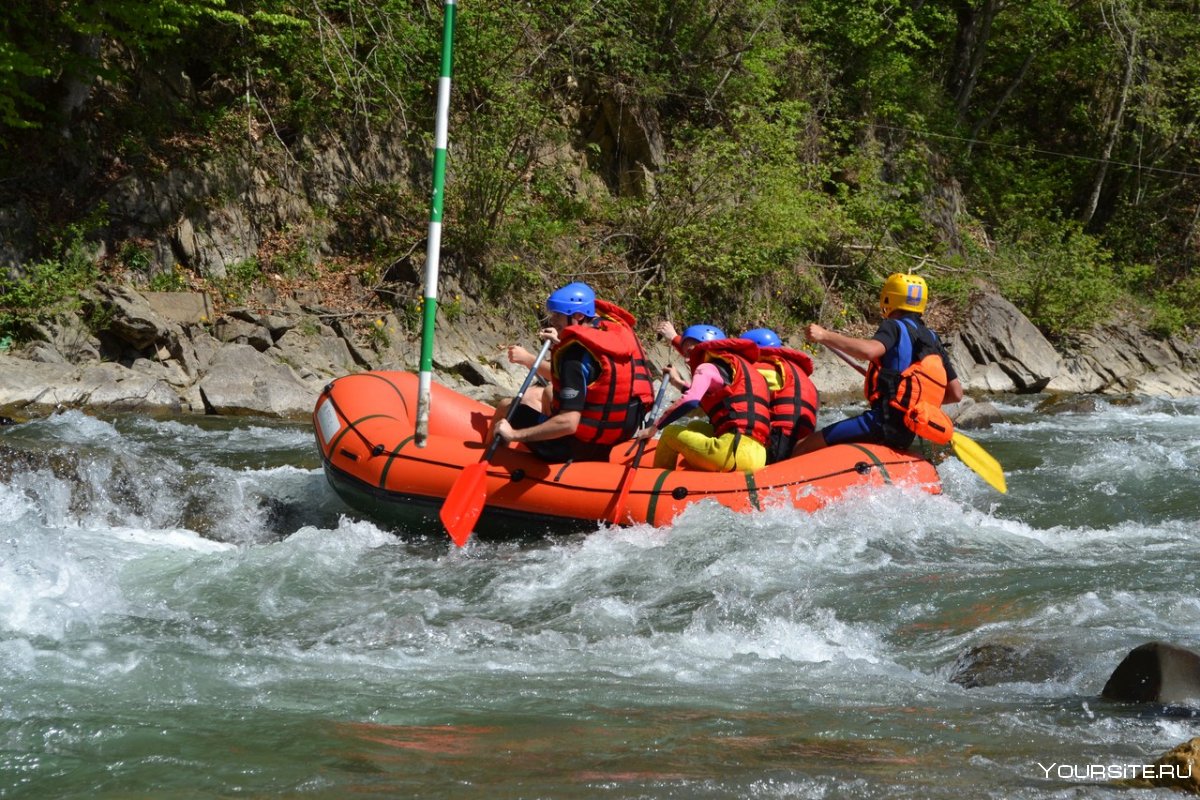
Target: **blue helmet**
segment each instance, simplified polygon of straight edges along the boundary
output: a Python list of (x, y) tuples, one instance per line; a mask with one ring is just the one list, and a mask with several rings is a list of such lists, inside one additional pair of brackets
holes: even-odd
[(569, 316), (576, 313), (580, 313), (589, 318), (596, 316), (594, 290), (584, 282), (573, 282), (556, 290), (550, 294), (546, 302), (546, 309), (552, 312), (560, 313)]
[(779, 336), (772, 330), (768, 328), (759, 328), (750, 330), (742, 334), (740, 338), (747, 339), (753, 341), (761, 347), (778, 347), (782, 346), (782, 342)]
[(727, 338), (725, 333), (720, 329), (714, 326), (705, 324), (698, 324), (688, 327), (682, 334), (681, 340), (692, 339), (698, 342), (702, 342)]

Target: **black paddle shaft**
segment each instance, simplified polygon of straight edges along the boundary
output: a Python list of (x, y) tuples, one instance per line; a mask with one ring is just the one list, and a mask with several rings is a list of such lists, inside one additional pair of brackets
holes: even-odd
[[(540, 366), (552, 344), (552, 340), (546, 339), (541, 349), (516, 395), (510, 404), (505, 417), (506, 421), (511, 422), (524, 395), (532, 383)], [(501, 437), (497, 433), (485, 452), (483, 460), (490, 461), (501, 441)]]

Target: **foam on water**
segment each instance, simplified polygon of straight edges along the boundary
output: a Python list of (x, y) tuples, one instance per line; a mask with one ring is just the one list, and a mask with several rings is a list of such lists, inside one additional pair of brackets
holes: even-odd
[[(1019, 797), (1038, 777), (1032, 762), (1113, 751), (1127, 757), (1189, 739), (1186, 723), (1114, 713), (1095, 697), (1124, 652), (1151, 638), (1200, 645), (1194, 571), (1187, 556), (1198, 544), (1195, 408), (1168, 404), (1042, 419), (1015, 402), (1012, 422), (973, 436), (1007, 467), (1011, 493), (1001, 497), (955, 459), (942, 463), (943, 496), (896, 488), (856, 493), (811, 515), (780, 507), (744, 516), (710, 504), (693, 505), (669, 528), (599, 526), (587, 534), (520, 543), (475, 541), (462, 550), (448, 546), (441, 530), (401, 540), (373, 523), (346, 516), (317, 468), (287, 461), (312, 442), (308, 429), (251, 425), (229, 434), (193, 422), (103, 421), (68, 413), (0, 436), (15, 446), (31, 440), (57, 455), (0, 480), (0, 674), (11, 691), (0, 703), (7, 752), (53, 757), (43, 744), (53, 727), (99, 776), (108, 773), (94, 741), (113, 747), (137, 737), (115, 720), (135, 720), (177, 749), (190, 725), (243, 732), (248, 719), (280, 720), (254, 729), (266, 752), (312, 738), (311, 759), (340, 746), (311, 731), (310, 719), (434, 727), (472, 719), (595, 722), (654, 751), (673, 736), (691, 736), (699, 764), (724, 752), (686, 719), (763, 738), (762, 770), (747, 780), (715, 774), (713, 796), (795, 796), (814, 791), (879, 797), (895, 778), (853, 775), (858, 784), (764, 779), (768, 771), (789, 773), (788, 747), (875, 740), (893, 742), (899, 762), (932, 753), (972, 781), (991, 780)], [(990, 644), (1056, 654), (1051, 670), (969, 690), (949, 680), (960, 656)], [(252, 791), (301, 786), (284, 765), (261, 756)], [(196, 780), (224, 767), (223, 742), (184, 771)], [(588, 748), (587, 739), (560, 729), (555, 748)], [(489, 764), (490, 750), (474, 752), (471, 760)], [(170, 780), (147, 761), (143, 774)], [(669, 794), (640, 783), (646, 797)], [(681, 794), (704, 794), (686, 781)]]

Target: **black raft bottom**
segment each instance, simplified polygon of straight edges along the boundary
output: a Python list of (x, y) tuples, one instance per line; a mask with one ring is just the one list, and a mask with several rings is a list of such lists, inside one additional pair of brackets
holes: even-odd
[[(383, 490), (359, 480), (324, 461), (323, 466), (327, 480), (338, 496), (350, 507), (369, 519), (386, 527), (398, 535), (428, 536), (444, 531), (438, 515), (443, 499)], [(473, 532), (474, 537), (492, 540), (511, 540), (534, 539), (547, 536), (583, 533), (597, 530), (602, 523), (596, 520), (561, 517), (485, 506)]]

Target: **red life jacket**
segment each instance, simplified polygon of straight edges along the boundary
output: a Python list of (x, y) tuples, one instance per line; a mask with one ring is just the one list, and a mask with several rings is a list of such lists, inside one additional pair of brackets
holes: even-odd
[(644, 350), (634, 331), (636, 319), (631, 313), (611, 302), (596, 298), (595, 306), (601, 320), (615, 323), (627, 329), (633, 355), (633, 394), (642, 401), (647, 409), (652, 405), (655, 393), (653, 385), (653, 379)]
[(629, 420), (631, 402), (634, 398), (633, 337), (632, 330), (618, 323), (601, 320), (594, 325), (569, 325), (560, 333), (559, 342), (552, 350), (552, 384), (556, 399), (561, 389), (558, 359), (568, 344), (576, 342), (585, 348), (598, 366), (598, 375), (592, 376), (587, 386), (580, 422), (573, 437), (585, 442), (597, 444), (614, 444), (629, 438), (629, 434), (635, 427)]
[(867, 400), (880, 410), (895, 409), (901, 417), (904, 427), (918, 436), (938, 444), (949, 443), (953, 435), (953, 423), (941, 408), (948, 380), (940, 346), (935, 334), (916, 319), (907, 317), (900, 319), (900, 337), (892, 352), (886, 353), (881, 363), (872, 363), (868, 369), (864, 385)]
[[(816, 428), (819, 399), (817, 388), (808, 376), (813, 372), (813, 362), (806, 353), (782, 347), (760, 347), (761, 362), (776, 369), (781, 377), (781, 387), (771, 393), (771, 431), (794, 445), (799, 436), (806, 436)], [(790, 446), (786, 453), (792, 452)]]
[(770, 437), (770, 392), (766, 379), (753, 365), (759, 358), (758, 344), (746, 339), (722, 339), (699, 343), (692, 350), (687, 363), (693, 372), (702, 363), (711, 362), (724, 372), (725, 385), (716, 390), (707, 392), (700, 400), (700, 406), (707, 414), (717, 436), (731, 431), (751, 438), (766, 446)]

